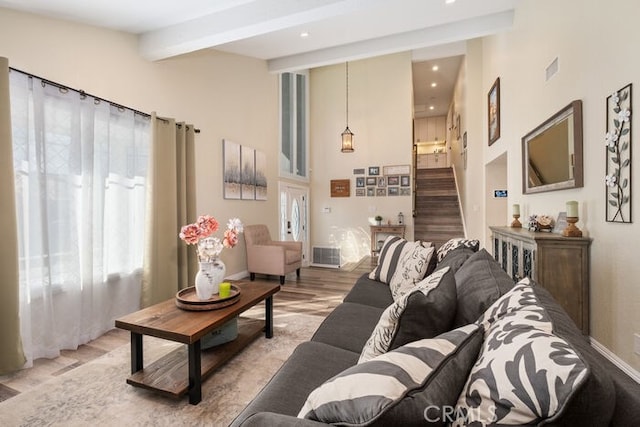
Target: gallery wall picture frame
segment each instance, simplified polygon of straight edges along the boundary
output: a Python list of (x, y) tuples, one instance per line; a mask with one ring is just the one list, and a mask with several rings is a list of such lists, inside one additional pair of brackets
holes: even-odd
[(386, 197), (387, 195), (387, 189), (386, 187), (384, 188), (377, 188), (376, 191), (376, 197)]
[(367, 177), (366, 180), (366, 185), (369, 186), (375, 186), (377, 184), (377, 180), (376, 177)]
[(362, 197), (366, 195), (366, 191), (365, 188), (356, 188), (355, 195), (358, 197)]
[(399, 195), (399, 191), (400, 187), (394, 186), (392, 187), (388, 187), (388, 196), (397, 196)]
[(378, 166), (369, 166), (368, 169), (368, 175), (372, 176), (376, 176), (380, 175), (380, 167)]
[(382, 176), (377, 178), (377, 187), (386, 187), (386, 177)]
[(500, 78), (498, 77), (493, 84), (487, 95), (488, 105), (488, 145), (491, 146), (500, 136)]
[(223, 139), (223, 199), (241, 199), (241, 169), (240, 146), (241, 145), (227, 139)]
[(411, 172), (411, 165), (392, 165), (390, 166), (384, 166), (383, 169), (383, 175), (387, 176), (390, 175), (409, 175)]
[(367, 190), (367, 197), (374, 197), (375, 195), (375, 187), (367, 187), (366, 192)]
[(353, 174), (356, 175), (364, 175), (365, 173), (365, 169), (363, 168), (355, 168), (357, 169), (353, 169)]
[(388, 176), (387, 179), (387, 185), (390, 186), (398, 186), (400, 183), (400, 176), (395, 175), (393, 176)]
[(400, 196), (410, 196), (411, 194), (411, 189), (406, 187), (401, 187), (400, 190)]
[(404, 175), (400, 176), (400, 186), (403, 187), (410, 187), (410, 175)]
[(350, 179), (339, 179), (335, 180), (330, 180), (330, 197), (350, 197)]
[(365, 187), (365, 178), (363, 177), (356, 177), (356, 187)]

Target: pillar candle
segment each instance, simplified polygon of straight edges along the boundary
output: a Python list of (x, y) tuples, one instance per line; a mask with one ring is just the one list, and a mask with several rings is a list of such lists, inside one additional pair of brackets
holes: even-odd
[(568, 201), (566, 203), (567, 217), (575, 217), (575, 218), (579, 217), (578, 212), (578, 202), (576, 201)]
[(219, 286), (219, 296), (220, 298), (224, 298), (229, 297), (230, 293), (231, 285), (229, 282), (221, 282)]
[(520, 215), (520, 205), (518, 204), (514, 204), (513, 207), (513, 215)]

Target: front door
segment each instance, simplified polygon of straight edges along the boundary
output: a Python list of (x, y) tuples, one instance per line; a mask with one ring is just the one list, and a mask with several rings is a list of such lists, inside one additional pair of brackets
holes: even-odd
[(309, 263), (308, 250), (308, 229), (307, 225), (308, 213), (308, 188), (304, 187), (300, 187), (290, 184), (281, 182), (279, 185), (280, 189), (280, 240), (298, 241), (302, 242), (303, 265), (307, 266)]

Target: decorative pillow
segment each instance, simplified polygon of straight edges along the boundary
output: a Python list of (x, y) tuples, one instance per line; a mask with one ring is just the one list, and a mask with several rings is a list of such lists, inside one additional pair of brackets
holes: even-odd
[[(458, 417), (453, 426), (470, 425), (535, 425), (544, 420), (552, 420), (561, 414), (564, 408), (586, 380), (589, 370), (579, 355), (567, 341), (553, 334), (551, 321), (543, 307), (538, 303), (528, 284), (519, 284), (511, 295), (507, 295), (492, 306), (487, 316), (478, 321), (489, 325), (481, 351), (460, 396), (454, 413)], [(522, 300), (526, 305), (519, 305)]]
[(458, 248), (463, 247), (469, 248), (475, 252), (479, 250), (479, 241), (475, 239), (471, 240), (463, 238), (455, 238), (451, 239), (443, 245), (438, 248), (437, 254), (437, 258), (438, 262), (442, 261), (447, 254), (449, 252)]
[(382, 282), (388, 285), (395, 272), (402, 252), (405, 246), (410, 243), (406, 240), (397, 236), (390, 236), (386, 238), (379, 253), (378, 264), (374, 270), (369, 275), (370, 279)]
[(503, 295), (512, 289), (514, 285), (513, 281), (489, 253), (484, 248), (475, 253), (459, 268), (455, 274), (457, 296), (458, 300), (454, 323), (454, 327), (460, 326), (475, 322), (491, 305)]
[[(364, 425), (427, 425), (429, 421), (441, 426), (444, 420), (440, 409), (453, 406), (476, 358), (482, 341), (482, 331), (478, 325), (467, 325), (461, 328), (447, 332), (433, 339), (426, 339), (413, 342), (388, 353), (383, 354), (368, 362), (351, 367), (324, 383), (309, 395), (298, 417), (339, 425), (359, 426)], [(426, 408), (431, 408), (429, 414), (425, 413)]]
[(400, 289), (413, 288), (415, 283), (423, 279), (427, 271), (430, 259), (434, 256), (435, 247), (425, 247), (419, 242), (409, 243), (402, 252), (396, 270), (389, 283), (393, 299), (396, 300), (401, 294)]
[[(544, 308), (540, 306), (534, 292), (529, 278), (524, 278), (513, 287), (510, 291), (506, 293), (492, 304), (480, 317), (476, 322), (482, 326), (488, 332), (493, 323), (506, 315), (514, 311), (519, 310), (532, 305), (540, 309), (544, 314)], [(545, 316), (545, 321), (550, 322), (548, 316)]]
[(370, 337), (364, 346), (358, 363), (363, 363), (379, 355), (412, 341), (433, 337), (451, 329), (451, 324), (454, 315), (456, 302), (455, 285), (455, 278), (448, 268), (437, 271), (422, 281), (409, 292), (405, 294), (386, 309), (382, 314)]

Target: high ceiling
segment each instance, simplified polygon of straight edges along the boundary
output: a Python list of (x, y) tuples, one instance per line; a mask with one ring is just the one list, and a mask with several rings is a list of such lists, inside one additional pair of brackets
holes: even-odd
[(209, 48), (267, 60), (270, 71), (277, 72), (298, 70), (404, 51), (413, 51), (416, 62), (464, 54), (464, 41), (510, 29), (513, 22), (513, 11), (518, 0), (364, 0), (191, 0), (187, 2), (172, 0), (0, 0), (0, 7), (137, 34), (140, 54), (150, 60), (158, 60), (202, 49)]

